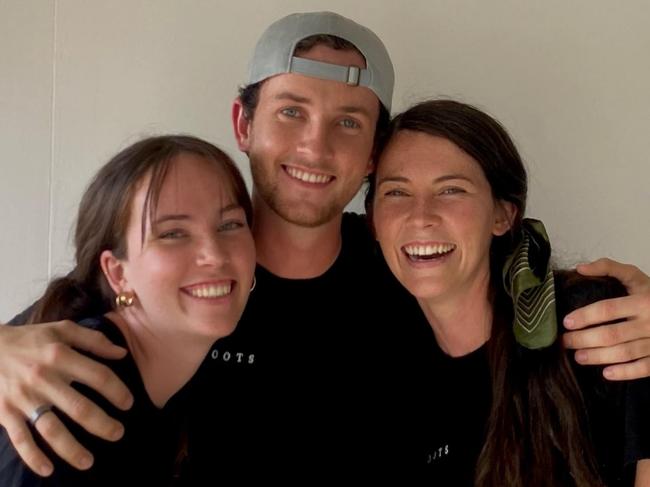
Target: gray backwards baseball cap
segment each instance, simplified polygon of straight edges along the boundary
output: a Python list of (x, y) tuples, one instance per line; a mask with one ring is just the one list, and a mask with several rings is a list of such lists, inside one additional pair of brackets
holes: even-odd
[[(373, 90), (385, 108), (390, 112), (394, 82), (394, 70), (388, 52), (379, 38), (369, 29), (340, 15), (330, 12), (309, 12), (289, 15), (273, 23), (262, 35), (257, 44), (249, 66), (248, 84), (253, 84), (275, 75), (286, 73), (296, 73), (327, 80), (339, 81), (354, 86), (363, 86)], [(310, 60), (293, 56), (295, 47), (302, 40), (308, 37), (321, 34), (332, 35), (343, 39), (353, 44), (365, 58), (366, 69), (355, 66), (346, 66)]]

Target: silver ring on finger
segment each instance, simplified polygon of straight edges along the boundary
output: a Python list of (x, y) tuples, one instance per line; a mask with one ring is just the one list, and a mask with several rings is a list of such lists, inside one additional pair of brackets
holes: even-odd
[(47, 404), (43, 404), (35, 408), (31, 414), (30, 414), (28, 419), (31, 425), (35, 426), (36, 422), (46, 413), (52, 411), (52, 406)]

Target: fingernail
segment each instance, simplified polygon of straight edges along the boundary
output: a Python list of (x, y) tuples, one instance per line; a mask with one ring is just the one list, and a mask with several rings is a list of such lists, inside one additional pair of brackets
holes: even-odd
[(612, 379), (615, 378), (615, 374), (614, 371), (608, 368), (603, 369), (603, 373), (604, 377), (608, 379)]
[(126, 398), (122, 401), (123, 409), (129, 409), (132, 407), (134, 400), (133, 396), (129, 394)]
[(120, 439), (122, 437), (124, 433), (124, 429), (122, 425), (117, 425), (112, 431), (110, 435), (110, 438), (115, 441)]
[(87, 455), (83, 454), (79, 458), (78, 464), (80, 468), (84, 470), (90, 468), (92, 465), (93, 461), (93, 457), (91, 455)]
[(572, 318), (565, 318), (563, 322), (565, 327), (568, 328), (573, 328), (575, 324), (575, 320)]
[(116, 358), (120, 359), (125, 357), (128, 353), (128, 350), (125, 348), (114, 344), (110, 344), (111, 348), (112, 346), (111, 353), (115, 354)]
[(52, 474), (53, 470), (53, 466), (50, 464), (45, 463), (40, 466), (39, 470), (39, 474), (42, 476), (46, 477)]
[(584, 351), (577, 351), (575, 355), (575, 358), (577, 362), (581, 363), (586, 362), (588, 353)]

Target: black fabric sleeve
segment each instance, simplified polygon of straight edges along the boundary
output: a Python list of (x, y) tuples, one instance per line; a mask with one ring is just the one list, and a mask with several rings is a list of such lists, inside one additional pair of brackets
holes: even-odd
[(625, 438), (624, 457), (625, 465), (628, 466), (644, 459), (650, 459), (650, 378), (629, 381), (625, 387)]

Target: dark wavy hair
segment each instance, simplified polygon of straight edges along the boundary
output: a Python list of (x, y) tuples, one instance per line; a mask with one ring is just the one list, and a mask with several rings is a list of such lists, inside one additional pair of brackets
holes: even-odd
[(155, 213), (160, 192), (172, 162), (179, 154), (190, 154), (199, 156), (223, 170), (237, 202), (244, 210), (250, 225), (252, 217), (251, 202), (243, 179), (236, 165), (228, 155), (214, 145), (194, 137), (183, 135), (167, 135), (144, 139), (122, 150), (99, 170), (85, 191), (79, 207), (75, 231), (75, 267), (67, 276), (53, 280), (49, 285), (44, 294), (36, 303), (28, 321), (33, 324), (64, 319), (76, 320), (105, 313), (113, 309), (115, 295), (101, 270), (100, 255), (105, 250), (111, 250), (118, 259), (126, 257), (126, 235), (131, 203), (138, 185), (146, 175), (151, 174), (144, 205), (141, 223), (144, 237), (147, 217), (151, 218)]
[[(493, 238), (490, 251), (491, 286), (490, 297), (494, 313), (491, 337), (486, 346), (491, 377), (492, 405), (486, 432), (486, 439), (476, 467), (475, 477), (476, 485), (484, 487), (541, 487), (551, 485), (602, 486), (593, 455), (589, 453), (591, 444), (586, 436), (584, 402), (567, 356), (560, 343), (543, 350), (528, 350), (516, 344), (512, 330), (513, 306), (501, 283), (501, 271), (507, 257), (514, 249), (526, 206), (527, 190), (527, 174), (521, 158), (512, 140), (502, 125), (489, 115), (470, 105), (450, 100), (433, 100), (417, 104), (393, 118), (380, 147), (382, 151), (396, 133), (407, 130), (444, 138), (452, 142), (469, 155), (479, 164), (490, 186), (494, 198), (512, 203), (517, 209), (511, 231), (502, 236)], [(366, 210), (371, 216), (376, 180), (371, 174), (366, 199)], [(381, 156), (376, 164), (381, 165)]]

